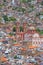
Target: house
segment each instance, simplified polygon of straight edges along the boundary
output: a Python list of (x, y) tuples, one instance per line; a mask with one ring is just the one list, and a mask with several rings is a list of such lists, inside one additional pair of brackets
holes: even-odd
[(15, 5), (15, 3), (16, 5), (15, 0), (12, 0), (12, 4)]
[(0, 59), (1, 62), (7, 62), (9, 60), (5, 57), (3, 55)]
[(29, 49), (35, 49), (39, 46), (35, 46), (31, 45), (33, 46), (29, 46)]
[(31, 3), (32, 4), (36, 4), (37, 2), (37, 0), (32, 0)]
[(37, 0), (37, 2), (42, 2), (43, 0)]
[(11, 51), (12, 50), (7, 48), (5, 52), (5, 54), (7, 54), (11, 52)]
[(12, 45), (18, 47), (22, 45), (17, 43)]
[(43, 48), (43, 35), (41, 36), (40, 37), (40, 48)]
[(3, 2), (3, 0), (0, 0), (0, 4), (4, 3)]
[(18, 60), (17, 63), (19, 64), (21, 64), (25, 61), (21, 60)]
[(43, 15), (40, 15), (40, 19), (43, 20)]
[(0, 42), (0, 46), (1, 45), (4, 43)]

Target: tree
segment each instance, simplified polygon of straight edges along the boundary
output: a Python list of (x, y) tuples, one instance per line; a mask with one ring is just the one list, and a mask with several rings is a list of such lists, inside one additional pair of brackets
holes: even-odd
[(35, 30), (38, 32), (40, 32), (40, 29), (38, 28)]
[(43, 30), (41, 30), (38, 28), (35, 30), (41, 34), (43, 34)]
[(5, 2), (6, 2), (6, 0), (2, 0)]
[(24, 27), (20, 26), (20, 33), (22, 31), (23, 33), (23, 28)]
[(18, 10), (17, 11), (25, 13), (24, 12), (26, 11), (25, 8), (20, 7), (16, 9)]
[(43, 5), (43, 0), (41, 3), (42, 7)]
[(40, 12), (40, 15), (43, 15), (43, 12)]
[(40, 16), (40, 13), (36, 13), (36, 16)]
[(7, 15), (3, 15), (4, 20), (7, 21), (8, 21), (8, 16)]
[(14, 32), (16, 32), (16, 26), (14, 26), (13, 29)]
[(14, 59), (17, 59), (18, 58), (16, 54), (14, 57)]
[(26, 3), (31, 2), (31, 0), (20, 0), (21, 2)]
[(16, 18), (12, 17), (9, 17), (9, 21), (16, 21)]

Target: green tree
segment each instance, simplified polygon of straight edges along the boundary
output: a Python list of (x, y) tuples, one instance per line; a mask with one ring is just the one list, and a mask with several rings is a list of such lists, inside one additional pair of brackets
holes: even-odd
[(36, 13), (36, 16), (39, 16), (40, 14), (41, 13)]
[(40, 34), (43, 34), (43, 30), (40, 30)]
[(35, 30), (38, 32), (40, 32), (40, 29), (38, 28)]
[(43, 34), (43, 30), (41, 30), (38, 28), (35, 30), (41, 34)]
[(4, 20), (7, 21), (8, 21), (8, 16), (7, 15), (3, 15)]
[(42, 7), (43, 5), (43, 0), (41, 3)]
[(43, 12), (40, 12), (40, 15), (43, 15)]
[(26, 3), (31, 2), (31, 0), (20, 0), (21, 2)]
[(17, 59), (18, 58), (16, 54), (14, 57), (14, 59)]
[(24, 27), (20, 26), (20, 33), (22, 31), (23, 33), (23, 28)]
[(14, 26), (13, 29), (14, 32), (16, 32), (16, 26)]
[(16, 18), (12, 17), (9, 17), (9, 21), (16, 21)]
[(5, 2), (6, 2), (6, 0), (2, 0)]
[(27, 10), (24, 8), (20, 7), (16, 9), (18, 10), (16, 11), (23, 12), (23, 13)]

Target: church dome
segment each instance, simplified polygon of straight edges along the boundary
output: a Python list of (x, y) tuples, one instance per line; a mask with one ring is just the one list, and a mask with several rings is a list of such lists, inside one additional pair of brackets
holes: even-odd
[(40, 34), (36, 33), (32, 36), (35, 37), (39, 37), (39, 35)]

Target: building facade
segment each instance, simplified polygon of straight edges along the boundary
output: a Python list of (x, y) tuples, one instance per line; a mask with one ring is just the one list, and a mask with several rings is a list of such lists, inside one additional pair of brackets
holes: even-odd
[(33, 33), (32, 42), (33, 47), (34, 46), (43, 47), (43, 36), (41, 36), (37, 33), (35, 33), (34, 35)]

